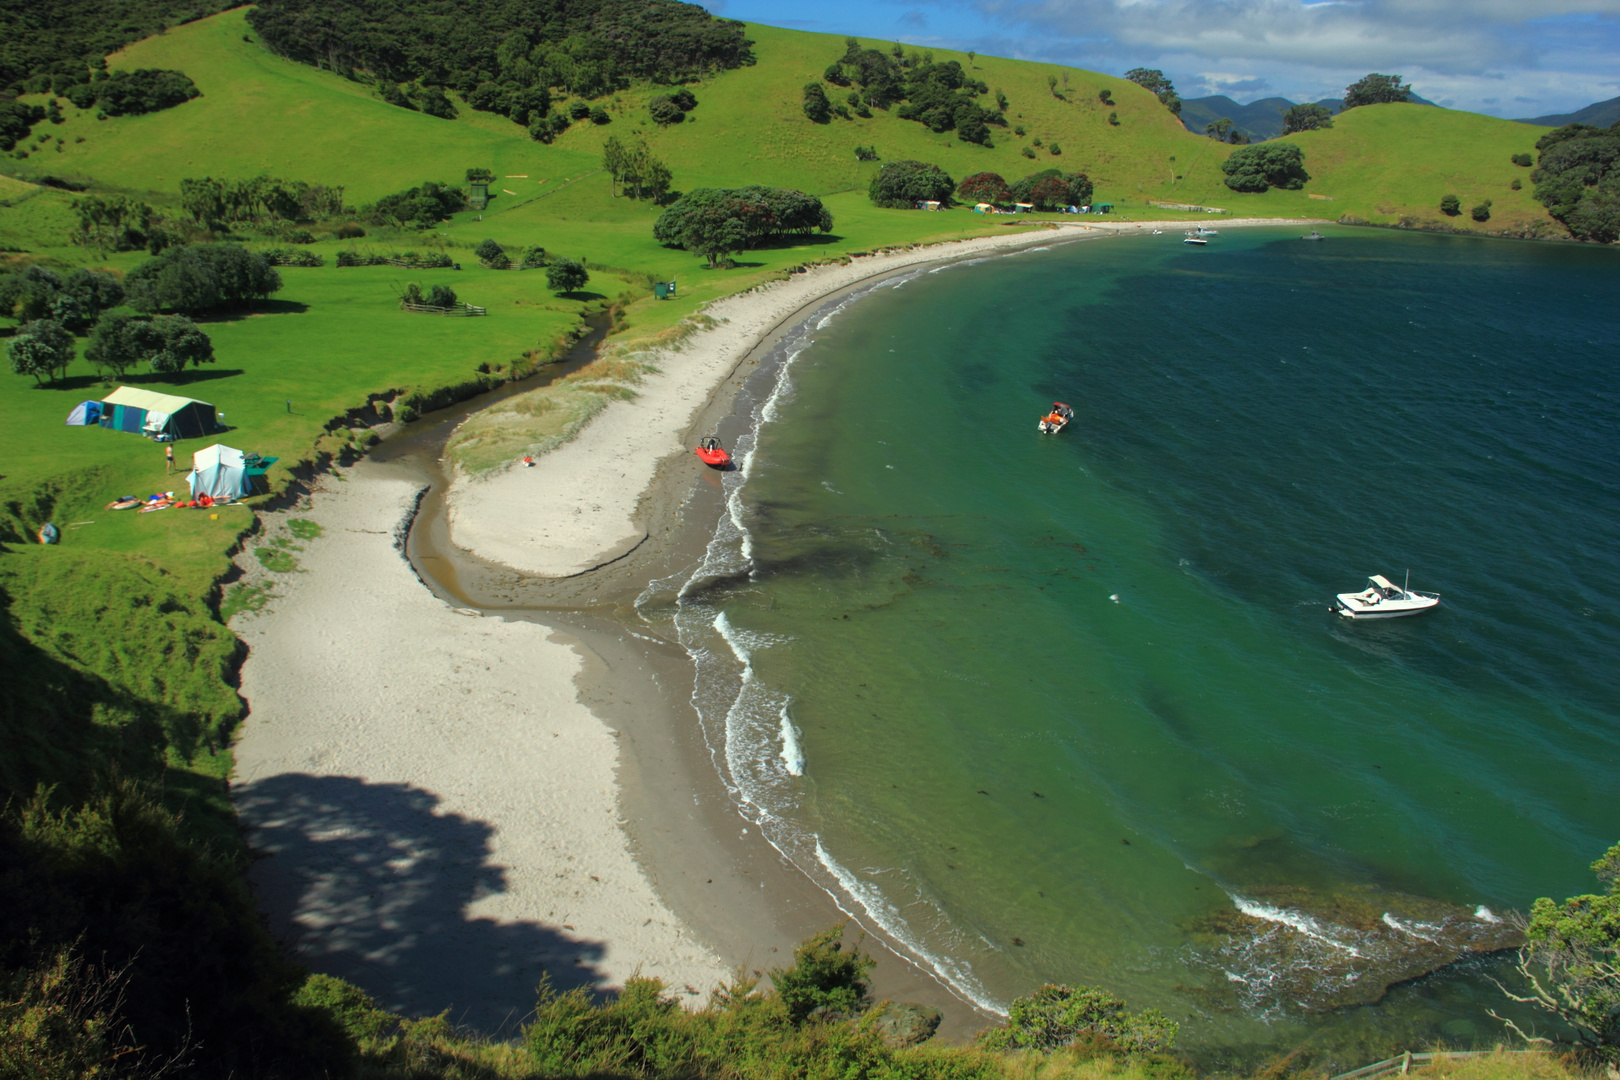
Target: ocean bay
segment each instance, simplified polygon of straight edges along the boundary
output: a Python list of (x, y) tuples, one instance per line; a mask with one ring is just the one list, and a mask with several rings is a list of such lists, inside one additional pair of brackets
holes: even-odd
[[(689, 632), (688, 648), (733, 664), (705, 706), (735, 791), (794, 861), (970, 997), (997, 1006), (1045, 981), (1098, 984), (1182, 1020), (1184, 1041), (1214, 1062), (1314, 1038), (1348, 1059), (1416, 1039), (1494, 1040), (1499, 996), (1474, 960), (1405, 984), (1453, 956), (1500, 944), (1498, 913), (1591, 887), (1584, 866), (1612, 843), (1620, 580), (1612, 539), (1620, 498), (1608, 472), (1617, 455), (1613, 252), (1341, 229), (1322, 245), (1267, 229), (1227, 232), (1205, 250), (1185, 250), (1172, 236), (1058, 246), (892, 281), (815, 327), (787, 369), (733, 501), (749, 572), (705, 589), (702, 607), (723, 633)], [(1389, 625), (1349, 625), (1327, 611), (1332, 594), (1411, 568), (1414, 586), (1444, 593), (1439, 613)], [(1076, 422), (1061, 436), (1037, 435), (1034, 420), (1053, 399), (1075, 405)]]

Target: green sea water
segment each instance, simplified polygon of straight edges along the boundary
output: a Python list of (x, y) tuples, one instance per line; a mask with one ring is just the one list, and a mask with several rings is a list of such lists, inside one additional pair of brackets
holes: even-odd
[[(830, 306), (789, 339), (726, 430), (744, 466), (725, 478), (729, 504), (703, 565), (648, 592), (644, 612), (676, 622), (699, 667), (697, 704), (720, 772), (746, 815), (847, 909), (968, 998), (994, 1009), (1046, 981), (1096, 984), (1181, 1020), (1182, 1042), (1211, 1065), (1240, 1065), (1300, 1045), (1346, 1069), (1419, 1043), (1486, 1044), (1500, 1037), (1499, 959), (1444, 963), (1500, 932), (1504, 912), (1593, 887), (1585, 865), (1620, 838), (1620, 481), (1620, 258), (1612, 251), (1339, 229), (1323, 244), (1271, 229), (1227, 232), (1198, 250), (1173, 235), (1070, 244), (911, 274)], [(1332, 595), (1411, 571), (1412, 587), (1443, 593), (1437, 613), (1388, 623), (1354, 625), (1329, 613)], [(1034, 423), (1054, 399), (1076, 407), (1069, 431), (1042, 436)]]

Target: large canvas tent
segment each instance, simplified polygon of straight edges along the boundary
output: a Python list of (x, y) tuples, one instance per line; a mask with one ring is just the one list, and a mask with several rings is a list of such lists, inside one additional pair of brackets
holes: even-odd
[(76, 406), (70, 413), (65, 422), (69, 426), (94, 426), (100, 423), (102, 412), (102, 402), (92, 400), (83, 402)]
[(207, 495), (216, 500), (239, 498), (251, 494), (251, 473), (242, 451), (219, 444), (214, 444), (193, 453), (193, 469), (187, 476), (193, 500)]
[(193, 399), (157, 393), (131, 387), (119, 387), (103, 399), (101, 426), (158, 438), (176, 439), (201, 437), (217, 431), (219, 427), (213, 405)]

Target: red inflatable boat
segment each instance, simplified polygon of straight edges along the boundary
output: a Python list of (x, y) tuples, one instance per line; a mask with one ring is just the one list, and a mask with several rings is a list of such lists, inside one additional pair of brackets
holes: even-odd
[(695, 448), (694, 452), (704, 463), (712, 467), (723, 469), (731, 464), (731, 457), (715, 437), (709, 437), (702, 440), (699, 446)]

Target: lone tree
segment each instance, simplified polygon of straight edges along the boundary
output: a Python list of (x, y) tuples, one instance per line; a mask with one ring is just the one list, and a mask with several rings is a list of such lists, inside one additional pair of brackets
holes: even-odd
[(881, 207), (898, 208), (911, 208), (921, 201), (936, 201), (948, 203), (956, 186), (951, 177), (936, 165), (913, 160), (885, 162), (874, 176), (869, 187), (869, 195), (873, 203)]
[(958, 187), (957, 194), (966, 202), (981, 203), (992, 203), (1005, 202), (1011, 200), (1011, 190), (1003, 177), (993, 172), (981, 172), (965, 178)]
[(820, 124), (828, 123), (832, 117), (832, 108), (821, 83), (814, 82), (805, 85), (803, 89), (803, 111), (812, 122)]
[(1156, 95), (1162, 104), (1173, 114), (1179, 116), (1182, 108), (1182, 102), (1171, 81), (1158, 69), (1135, 68), (1126, 72), (1124, 77), (1130, 81), (1135, 82)]
[(1449, 216), (1457, 216), (1460, 212), (1460, 198), (1455, 194), (1447, 194), (1442, 197), (1440, 201), (1439, 208), (1441, 212)]
[(1223, 117), (1205, 126), (1205, 134), (1224, 143), (1232, 133), (1235, 127), (1234, 121), (1227, 117)]
[(1292, 105), (1284, 114), (1282, 134), (1286, 135), (1301, 131), (1324, 129), (1333, 127), (1332, 112), (1323, 105), (1312, 103)]
[(64, 376), (75, 355), (74, 340), (70, 332), (54, 319), (39, 319), (23, 325), (8, 345), (8, 357), (15, 374), (35, 376), (37, 386)]
[(1273, 142), (1243, 147), (1233, 153), (1220, 167), (1226, 175), (1225, 184), (1234, 191), (1255, 193), (1264, 192), (1271, 186), (1295, 191), (1301, 189), (1310, 178), (1303, 165), (1304, 155), (1302, 150), (1294, 144)]
[(493, 239), (486, 239), (478, 244), (474, 250), (474, 254), (486, 268), (499, 269), (507, 269), (510, 265), (510, 260), (499, 243)]
[(1371, 73), (1346, 88), (1342, 109), (1347, 110), (1364, 105), (1391, 103), (1403, 103), (1411, 101), (1411, 87), (1402, 83), (1400, 75), (1387, 75)]
[(581, 263), (568, 259), (558, 259), (547, 267), (547, 284), (554, 292), (561, 294), (580, 290), (589, 280), (589, 274)]
[[(1572, 1028), (1583, 1047), (1612, 1070), (1620, 1061), (1620, 843), (1591, 865), (1607, 892), (1570, 897), (1560, 904), (1547, 897), (1536, 900), (1523, 927), (1526, 943), (1519, 952), (1516, 968), (1528, 987), (1526, 994), (1515, 993), (1497, 984), (1511, 1000), (1536, 1005), (1560, 1018)], [(1510, 1029), (1529, 1039), (1512, 1021), (1498, 1016)]]

